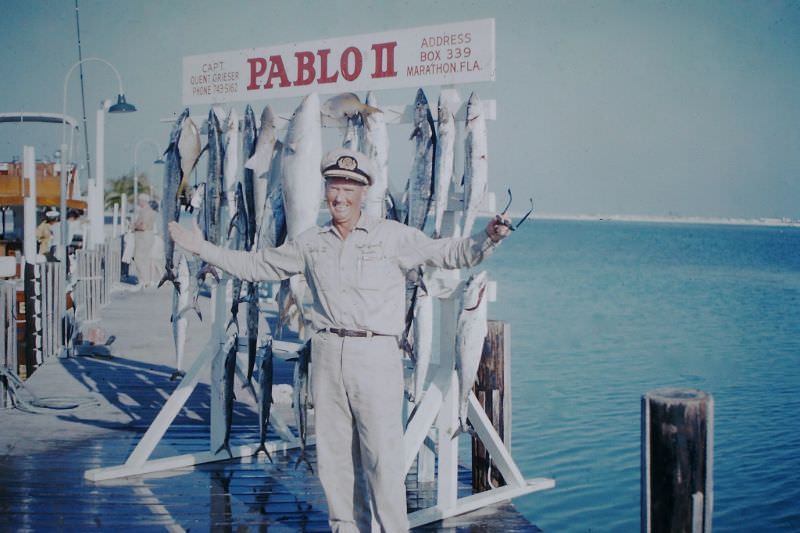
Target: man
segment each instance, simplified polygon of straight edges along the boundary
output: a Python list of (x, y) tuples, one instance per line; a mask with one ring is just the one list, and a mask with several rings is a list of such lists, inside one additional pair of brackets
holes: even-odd
[(470, 267), (480, 262), (510, 232), (499, 216), (474, 236), (462, 239), (431, 239), (418, 230), (393, 221), (374, 219), (362, 213), (362, 206), (373, 177), (373, 167), (367, 155), (341, 148), (324, 156), (321, 169), (325, 182), (325, 199), (332, 218), (326, 226), (311, 228), (278, 248), (254, 252), (227, 251), (204, 241), (196, 223), (190, 230), (171, 222), (168, 230), (177, 244), (244, 281), (279, 280), (303, 272), (313, 297), (310, 319), (313, 327), (311, 386), (315, 409), (316, 444), (319, 476), (328, 502), (330, 527), (335, 532), (370, 531), (372, 515), (382, 531), (395, 532), (408, 530), (401, 442), (403, 436), (402, 413), (403, 385), (402, 354), (397, 341), (404, 328), (405, 274), (422, 264), (447, 268)]
[(45, 218), (38, 226), (35, 233), (38, 244), (38, 252), (46, 257), (47, 261), (51, 262), (56, 260), (55, 254), (59, 238), (56, 225), (60, 219), (59, 212), (54, 210), (48, 210), (45, 214)]
[(153, 255), (155, 235), (154, 231), (157, 215), (150, 205), (150, 195), (143, 193), (138, 196), (138, 216), (133, 223), (134, 239), (133, 262), (137, 276), (143, 289), (154, 285), (158, 278), (158, 266)]

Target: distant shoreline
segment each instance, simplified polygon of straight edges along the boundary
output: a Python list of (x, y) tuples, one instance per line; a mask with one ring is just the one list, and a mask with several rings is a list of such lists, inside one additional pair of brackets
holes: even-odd
[(576, 215), (570, 214), (544, 213), (534, 213), (533, 218), (545, 220), (591, 221), (638, 222), (689, 224), (737, 225), (783, 227), (800, 227), (800, 220), (785, 218), (753, 218), (713, 217), (685, 216), (662, 216), (640, 215), (605, 215), (583, 214)]

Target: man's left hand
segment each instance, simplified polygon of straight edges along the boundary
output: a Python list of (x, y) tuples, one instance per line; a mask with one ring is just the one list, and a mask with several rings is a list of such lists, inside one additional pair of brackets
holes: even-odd
[(508, 216), (499, 214), (494, 217), (495, 218), (490, 219), (486, 227), (486, 232), (489, 238), (495, 243), (499, 242), (510, 234), (511, 230), (510, 228), (511, 220)]

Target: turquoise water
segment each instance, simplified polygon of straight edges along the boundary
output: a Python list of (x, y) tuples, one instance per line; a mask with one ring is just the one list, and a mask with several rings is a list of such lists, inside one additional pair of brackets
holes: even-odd
[(800, 392), (800, 228), (557, 221), (535, 220), (511, 236), (493, 258), (484, 263), (498, 283), (498, 301), (490, 306), (490, 317), (510, 322), (512, 330), (513, 454), (525, 477), (555, 477), (557, 488), (515, 499), (517, 508), (546, 532), (636, 532), (640, 521), (640, 398), (646, 391), (665, 386), (698, 388), (713, 395), (715, 402), (714, 530), (719, 531), (800, 531)]

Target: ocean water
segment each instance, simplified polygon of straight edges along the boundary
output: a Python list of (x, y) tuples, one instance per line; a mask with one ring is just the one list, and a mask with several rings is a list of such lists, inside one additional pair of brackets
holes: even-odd
[(645, 392), (665, 386), (697, 388), (713, 395), (715, 403), (714, 492), (713, 528), (717, 531), (800, 532), (800, 274), (800, 228), (534, 220), (515, 232), (484, 265), (498, 282), (497, 301), (489, 306), (490, 318), (508, 321), (512, 327), (513, 455), (525, 477), (555, 477), (557, 488), (515, 499), (516, 507), (545, 532), (637, 532), (640, 526), (640, 400)]

